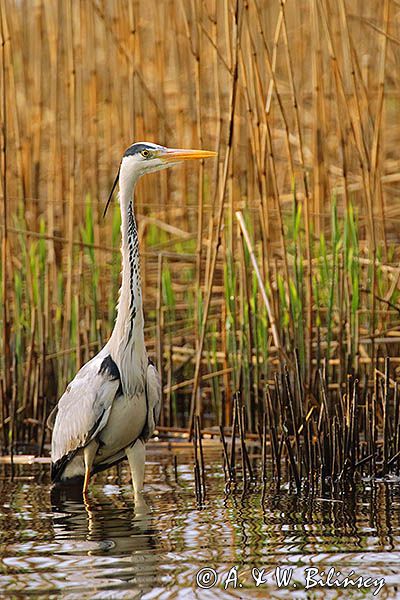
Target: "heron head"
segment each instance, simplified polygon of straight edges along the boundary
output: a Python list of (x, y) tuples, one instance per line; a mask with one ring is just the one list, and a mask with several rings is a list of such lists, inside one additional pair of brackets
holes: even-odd
[(183, 149), (168, 148), (156, 144), (140, 142), (135, 143), (126, 150), (123, 156), (121, 166), (126, 165), (127, 169), (133, 173), (140, 176), (144, 174), (164, 169), (175, 165), (185, 160), (196, 159), (203, 159), (209, 157), (216, 156), (215, 152), (201, 150)]
[(187, 160), (200, 159), (216, 156), (217, 152), (201, 150), (169, 148), (149, 142), (139, 142), (133, 144), (127, 148), (123, 155), (121, 162), (119, 171), (110, 194), (104, 213), (105, 215), (114, 190), (121, 175), (125, 181), (133, 182), (146, 173), (150, 173), (168, 168)]

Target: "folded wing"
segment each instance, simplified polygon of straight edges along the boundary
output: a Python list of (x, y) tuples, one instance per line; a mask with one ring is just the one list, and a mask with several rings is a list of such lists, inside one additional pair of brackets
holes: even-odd
[(146, 387), (147, 407), (147, 421), (145, 429), (142, 436), (146, 442), (153, 434), (159, 419), (161, 408), (162, 393), (160, 376), (155, 366), (151, 360), (149, 360), (147, 371)]
[(106, 425), (114, 399), (119, 394), (121, 384), (119, 371), (111, 356), (100, 353), (90, 361), (79, 371), (62, 396), (55, 410), (57, 411), (54, 418), (54, 410), (50, 418), (53, 424), (52, 447), (51, 453), (52, 459), (52, 479), (56, 480), (61, 476), (66, 465), (73, 457), (79, 449), (85, 447)]

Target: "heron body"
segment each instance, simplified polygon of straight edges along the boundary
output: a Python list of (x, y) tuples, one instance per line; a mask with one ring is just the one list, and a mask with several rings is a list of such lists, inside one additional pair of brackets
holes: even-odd
[(107, 205), (110, 201), (114, 188), (119, 180), (119, 200), (121, 213), (122, 257), (122, 278), (116, 320), (110, 339), (100, 352), (83, 366), (69, 384), (47, 421), (52, 431), (52, 481), (57, 482), (67, 482), (78, 477), (84, 477), (83, 493), (86, 493), (91, 475), (115, 464), (128, 457), (135, 494), (140, 494), (143, 487), (145, 455), (145, 444), (154, 431), (161, 410), (161, 385), (157, 370), (147, 356), (144, 338), (144, 325), (139, 256), (139, 243), (133, 205), (133, 193), (136, 182), (143, 174), (160, 170), (191, 158), (205, 158), (216, 154), (208, 151), (170, 149), (151, 143), (136, 143), (129, 147), (124, 154)]

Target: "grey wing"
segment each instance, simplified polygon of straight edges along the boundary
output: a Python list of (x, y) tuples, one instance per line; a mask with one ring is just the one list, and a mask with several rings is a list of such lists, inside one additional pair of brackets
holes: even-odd
[(147, 371), (146, 384), (146, 391), (148, 407), (147, 422), (143, 436), (146, 442), (152, 435), (158, 422), (161, 410), (161, 402), (162, 398), (161, 381), (159, 374), (154, 364), (149, 360)]
[(120, 378), (118, 368), (109, 356), (105, 356), (100, 354), (90, 361), (79, 371), (74, 379), (67, 387), (66, 391), (60, 399), (57, 408), (53, 430), (51, 455), (53, 466), (53, 479), (57, 477), (78, 449), (85, 446), (105, 427), (111, 410), (112, 404), (120, 386)]

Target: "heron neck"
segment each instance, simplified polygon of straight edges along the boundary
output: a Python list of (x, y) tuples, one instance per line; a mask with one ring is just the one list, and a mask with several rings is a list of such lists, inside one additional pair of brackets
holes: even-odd
[(137, 370), (132, 363), (138, 360), (142, 363), (142, 358), (145, 352), (144, 337), (144, 325), (140, 269), (139, 240), (133, 206), (133, 192), (136, 180), (127, 182), (121, 177), (119, 198), (121, 214), (121, 226), (122, 242), (121, 246), (122, 260), (122, 280), (119, 297), (116, 322), (109, 343), (112, 356), (119, 368), (121, 373), (123, 386), (126, 386), (127, 391), (133, 392), (136, 385), (133, 380), (142, 372), (142, 364), (137, 365)]

